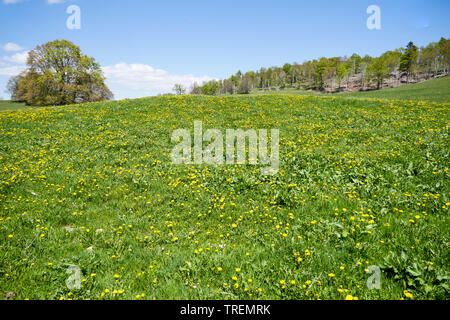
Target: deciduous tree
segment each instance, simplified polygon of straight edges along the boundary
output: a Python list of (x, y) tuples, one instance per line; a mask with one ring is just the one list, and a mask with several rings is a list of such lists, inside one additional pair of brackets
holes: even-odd
[(413, 42), (409, 42), (400, 59), (400, 71), (406, 72), (407, 76), (407, 83), (409, 83), (409, 78), (410, 76), (413, 72), (417, 61), (418, 55), (418, 50), (417, 46), (415, 46)]
[(25, 101), (27, 104), (40, 106), (49, 105), (59, 105), (106, 100), (111, 99), (113, 95), (104, 82), (105, 79), (99, 64), (92, 58), (82, 54), (80, 48), (69, 41), (65, 40), (56, 40), (39, 46), (29, 52), (27, 63), (28, 68), (20, 75), (11, 79), (8, 88), (13, 99), (17, 101)]
[(375, 81), (377, 85), (377, 89), (380, 89), (383, 83), (383, 80), (389, 75), (388, 70), (388, 68), (385, 60), (383, 57), (379, 57), (372, 60), (368, 67), (368, 71), (369, 77)]
[(186, 89), (183, 85), (179, 84), (175, 84), (172, 90), (178, 95), (182, 95), (186, 93)]

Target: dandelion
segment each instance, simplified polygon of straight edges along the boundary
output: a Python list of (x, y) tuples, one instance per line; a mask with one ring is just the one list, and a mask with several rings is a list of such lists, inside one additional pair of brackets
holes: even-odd
[(409, 292), (407, 290), (403, 290), (405, 291), (403, 292), (406, 297), (410, 299), (414, 298), (413, 297), (413, 295)]

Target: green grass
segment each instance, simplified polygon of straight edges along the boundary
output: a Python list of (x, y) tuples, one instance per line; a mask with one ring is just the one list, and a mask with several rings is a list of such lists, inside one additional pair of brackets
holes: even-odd
[(395, 88), (384, 89), (375, 91), (358, 92), (338, 94), (340, 95), (349, 97), (368, 98), (389, 99), (412, 100), (419, 100), (439, 102), (450, 102), (450, 75), (442, 78), (426, 81), (421, 83), (408, 85)]
[(31, 107), (26, 106), (25, 103), (19, 103), (8, 100), (0, 100), (0, 112), (3, 111), (9, 111), (22, 110), (30, 108)]
[(317, 96), (322, 94), (318, 91), (308, 90), (304, 90), (291, 88), (287, 88), (285, 89), (276, 90), (264, 91), (256, 89), (255, 89), (249, 94), (252, 95), (275, 95), (279, 94), (298, 95), (309, 95), (307, 96), (313, 95)]
[[(449, 168), (448, 128), (450, 121), (449, 104), (406, 101), (382, 101), (328, 97), (281, 95), (206, 97), (182, 96), (118, 101), (0, 113), (0, 298), (13, 291), (19, 299), (342, 299), (351, 296), (361, 299), (449, 299)], [(170, 159), (172, 131), (179, 128), (193, 129), (194, 120), (203, 120), (204, 131), (208, 128), (280, 128), (280, 172), (274, 176), (261, 176), (258, 165), (173, 165)], [(365, 271), (372, 265), (381, 267), (381, 290), (367, 289), (366, 282), (370, 275)], [(81, 268), (81, 289), (69, 289), (66, 282), (71, 275), (65, 272), (71, 264)]]

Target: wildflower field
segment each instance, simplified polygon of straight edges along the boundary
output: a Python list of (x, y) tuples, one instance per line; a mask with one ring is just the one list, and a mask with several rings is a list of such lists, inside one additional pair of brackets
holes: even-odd
[[(210, 97), (195, 96), (161, 97), (46, 108), (0, 113), (0, 299), (14, 291), (16, 299), (449, 299), (449, 225), (447, 220), (449, 201), (449, 103), (282, 95)], [(280, 170), (275, 176), (262, 176), (257, 165), (173, 165), (171, 159), (171, 133), (178, 128), (193, 129), (193, 121), (202, 121), (204, 128), (280, 129)], [(67, 284), (70, 265), (81, 269), (81, 288), (70, 290)], [(369, 289), (366, 284), (373, 266), (381, 269), (381, 289)]]

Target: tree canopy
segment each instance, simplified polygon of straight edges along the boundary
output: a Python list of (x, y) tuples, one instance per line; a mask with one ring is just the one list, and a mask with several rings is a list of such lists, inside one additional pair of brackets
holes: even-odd
[(11, 99), (17, 101), (25, 102), (30, 105), (40, 106), (51, 105), (61, 105), (77, 103), (99, 101), (112, 99), (113, 95), (104, 82), (105, 78), (99, 64), (93, 58), (82, 54), (80, 48), (69, 41), (65, 40), (56, 40), (38, 46), (29, 52), (27, 63), (28, 68), (23, 72), (17, 76), (11, 78), (8, 83), (7, 88), (11, 95)]

